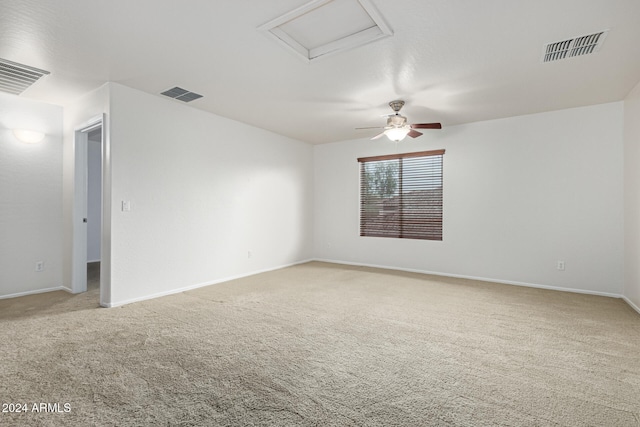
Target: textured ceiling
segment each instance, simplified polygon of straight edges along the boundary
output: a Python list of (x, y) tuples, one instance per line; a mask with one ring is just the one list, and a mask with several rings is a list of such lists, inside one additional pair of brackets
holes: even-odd
[[(205, 96), (188, 105), (305, 141), (320, 143), (374, 136), (375, 132), (353, 128), (382, 125), (385, 120), (379, 116), (391, 112), (386, 103), (397, 98), (407, 101), (403, 111), (411, 122), (443, 122), (443, 126), (621, 100), (640, 79), (640, 0), (480, 0), (371, 0), (393, 31), (393, 36), (307, 64), (255, 29), (259, 26), (307, 2), (303, 0), (108, 0), (0, 0), (0, 57), (52, 72), (20, 96), (63, 105), (110, 80), (156, 95), (176, 85)], [(601, 50), (594, 54), (551, 63), (540, 62), (544, 44), (607, 29), (611, 30)]]

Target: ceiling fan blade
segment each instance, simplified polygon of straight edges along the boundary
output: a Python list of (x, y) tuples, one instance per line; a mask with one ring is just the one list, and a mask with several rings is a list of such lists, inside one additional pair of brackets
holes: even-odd
[(375, 140), (380, 138), (384, 136), (386, 134), (383, 132), (377, 135), (372, 138), (371, 139), (371, 140)]
[(407, 135), (413, 138), (419, 137), (420, 136), (424, 134), (415, 130), (411, 129), (408, 133)]
[(421, 124), (412, 124), (410, 125), (412, 129), (440, 129), (442, 128), (441, 123), (423, 123)]
[(384, 127), (377, 126), (375, 127), (363, 127), (355, 128), (356, 130), (369, 129), (383, 129)]

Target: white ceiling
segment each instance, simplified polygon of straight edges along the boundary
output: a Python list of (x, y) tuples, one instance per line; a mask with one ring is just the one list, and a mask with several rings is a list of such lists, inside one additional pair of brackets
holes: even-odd
[[(386, 103), (397, 98), (407, 101), (403, 111), (411, 122), (442, 122), (443, 126), (621, 100), (640, 81), (640, 0), (371, 0), (395, 35), (307, 64), (256, 29), (263, 24), (309, 2), (305, 0), (0, 0), (0, 57), (52, 72), (24, 92), (21, 96), (64, 105), (109, 80), (155, 94), (177, 85), (205, 96), (189, 105), (314, 144), (373, 136), (375, 132), (353, 128), (385, 124), (380, 115), (392, 112)], [(549, 64), (540, 62), (544, 44), (610, 29), (600, 52)]]

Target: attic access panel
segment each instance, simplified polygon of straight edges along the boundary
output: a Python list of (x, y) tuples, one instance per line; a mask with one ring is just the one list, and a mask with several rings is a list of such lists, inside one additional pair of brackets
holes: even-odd
[(305, 61), (310, 62), (326, 55), (336, 53), (362, 45), (394, 34), (369, 0), (314, 0), (263, 25), (258, 28), (291, 52)]

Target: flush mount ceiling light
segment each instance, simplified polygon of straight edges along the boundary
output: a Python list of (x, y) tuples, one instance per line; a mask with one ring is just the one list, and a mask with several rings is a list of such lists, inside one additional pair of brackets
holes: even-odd
[(324, 56), (356, 47), (392, 35), (392, 31), (384, 21), (382, 17), (369, 0), (314, 0), (257, 28), (306, 62), (310, 62)]
[(39, 143), (44, 139), (45, 135), (44, 133), (35, 131), (20, 129), (13, 129), (13, 133), (16, 138), (22, 142), (27, 143)]

